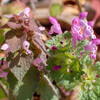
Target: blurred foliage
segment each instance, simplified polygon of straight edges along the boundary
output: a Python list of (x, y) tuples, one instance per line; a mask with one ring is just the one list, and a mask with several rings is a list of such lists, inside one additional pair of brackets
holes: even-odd
[(61, 13), (63, 9), (63, 7), (59, 4), (53, 4), (50, 9), (50, 15), (54, 17), (55, 17)]

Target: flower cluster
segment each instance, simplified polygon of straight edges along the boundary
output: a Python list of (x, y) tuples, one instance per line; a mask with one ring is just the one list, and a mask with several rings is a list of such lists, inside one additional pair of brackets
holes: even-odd
[(79, 19), (77, 16), (74, 20), (73, 18), (71, 30), (72, 31), (73, 39), (73, 44), (74, 48), (76, 48), (76, 44), (77, 38), (80, 42), (81, 39), (86, 39), (88, 37), (92, 37), (90, 38), (94, 39), (97, 37), (93, 34), (94, 32), (92, 28), (94, 23), (93, 22), (93, 21), (88, 22), (86, 19), (85, 19), (88, 13), (86, 12), (82, 12), (81, 14), (80, 12)]
[(90, 58), (92, 59), (96, 59), (96, 56), (97, 46), (95, 46), (100, 44), (100, 40), (96, 38), (96, 36), (94, 34), (93, 28), (92, 28), (94, 24), (94, 22), (93, 21), (89, 21), (89, 22), (84, 18), (86, 18), (88, 13), (86, 12), (82, 12), (81, 14), (80, 12), (79, 19), (77, 16), (74, 20), (73, 18), (71, 30), (72, 31), (73, 39), (73, 47), (76, 48), (76, 43), (78, 38), (79, 41), (82, 39), (86, 40), (88, 37), (92, 37), (90, 38), (93, 39), (93, 40), (89, 42), (89, 44), (85, 47), (85, 51), (86, 50), (90, 51)]
[[(94, 23), (93, 21), (89, 21), (89, 23), (86, 19), (88, 13), (87, 12), (83, 12), (81, 13), (80, 13), (79, 17), (74, 18), (72, 22), (72, 26), (71, 28), (72, 34), (73, 48), (76, 49), (77, 40), (81, 41), (83, 39), (87, 41), (87, 38), (91, 38), (93, 40), (91, 41), (90, 41), (88, 45), (85, 47), (85, 52), (86, 50), (90, 51), (90, 58), (92, 59), (96, 59), (96, 57), (97, 45), (98, 45), (100, 44), (100, 40), (96, 38), (96, 36), (94, 34), (93, 28), (92, 28), (94, 24)], [(57, 21), (54, 17), (50, 17), (49, 19), (50, 21), (53, 25), (51, 27), (51, 31), (50, 29), (49, 34), (53, 34), (54, 32), (60, 34), (58, 35), (62, 34), (62, 32), (61, 27)], [(51, 48), (53, 50), (55, 50), (58, 49), (54, 47), (56, 46), (52, 45)], [(83, 54), (82, 52), (81, 54)]]

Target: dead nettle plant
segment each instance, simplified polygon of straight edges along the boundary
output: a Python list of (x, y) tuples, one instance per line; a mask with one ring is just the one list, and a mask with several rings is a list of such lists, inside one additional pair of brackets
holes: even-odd
[[(42, 35), (41, 31), (45, 29), (42, 27), (38, 27), (34, 19), (29, 18), (29, 13), (30, 9), (28, 8), (24, 8), (26, 9), (19, 14), (6, 15), (6, 17), (10, 20), (4, 25), (0, 27), (3, 29), (7, 28), (8, 30), (5, 34), (5, 38), (4, 40), (4, 35), (0, 33), (3, 38), (0, 42), (1, 44), (1, 51), (5, 53), (5, 57), (1, 58), (0, 65), (1, 63), (0, 72), (0, 77), (4, 77), (7, 81), (9, 85), (9, 100), (31, 100), (34, 92), (37, 92), (37, 94), (40, 94), (41, 100), (59, 100), (60, 96), (59, 88), (58, 90), (57, 87), (61, 87), (60, 86), (64, 88), (68, 91), (70, 91), (78, 87), (80, 88), (79, 97), (80, 100), (99, 100), (100, 98), (100, 66), (100, 62), (95, 62), (96, 58), (97, 45), (99, 45), (100, 44), (100, 40), (96, 38), (96, 37), (92, 28), (93, 26), (93, 22), (91, 21), (89, 22), (86, 20), (87, 12), (84, 12), (80, 13), (79, 17), (76, 17), (72, 22), (71, 33), (67, 31), (63, 33), (59, 23), (57, 21), (53, 16), (49, 18), (52, 25), (50, 30), (48, 34), (55, 34), (56, 32), (56, 36), (53, 36), (52, 39), (51, 39), (46, 42), (46, 46), (49, 48), (46, 50), (45, 46), (42, 40)], [(53, 83), (53, 79), (56, 83), (57, 85), (56, 89)]]
[[(5, 33), (5, 39), (2, 44), (1, 49), (2, 50), (5, 52), (6, 57), (3, 58), (3, 63), (1, 59), (0, 76), (1, 77), (5, 77), (5, 78), (9, 84), (9, 100), (31, 100), (32, 96), (32, 95), (36, 90), (38, 94), (42, 94), (41, 95), (42, 100), (47, 100), (48, 98), (52, 99), (57, 97), (57, 93), (54, 87), (47, 77), (44, 73), (46, 73), (46, 65), (47, 57), (46, 59), (47, 54), (46, 51), (45, 46), (41, 38), (42, 38), (41, 30), (39, 29), (43, 29), (42, 27), (38, 27), (34, 19), (31, 19), (29, 16), (30, 9), (28, 8), (26, 8), (26, 9), (17, 15), (16, 14), (8, 15), (4, 16), (10, 20), (4, 25), (0, 27), (3, 29), (8, 28), (6, 29), (10, 30)], [(7, 69), (9, 69), (9, 73), (8, 71)], [(38, 68), (34, 67), (37, 66)]]

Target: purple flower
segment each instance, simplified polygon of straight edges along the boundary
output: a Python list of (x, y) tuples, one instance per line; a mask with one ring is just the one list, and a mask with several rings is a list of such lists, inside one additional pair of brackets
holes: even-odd
[(27, 17), (25, 16), (29, 17), (30, 8), (28, 7), (23, 10), (25, 11), (21, 11), (18, 15), (23, 15), (21, 16)]
[(6, 71), (4, 70), (8, 68), (8, 62), (4, 61), (3, 60), (3, 65), (1, 60), (0, 59), (0, 66), (1, 64), (0, 71), (0, 77), (3, 78), (7, 79), (7, 76), (8, 72), (4, 72)]
[(97, 47), (92, 41), (90, 42), (89, 42), (87, 46), (86, 45), (85, 50), (87, 50), (91, 52), (96, 52), (97, 51)]
[(91, 36), (92, 40), (93, 39), (97, 38), (93, 36), (94, 34), (93, 35), (94, 32), (92, 28), (92, 27), (87, 25), (84, 29), (84, 35), (83, 33), (85, 39), (86, 38)]
[(88, 24), (89, 26), (93, 27), (94, 23), (94, 21), (89, 21)]
[(99, 45), (100, 43), (100, 39), (95, 39), (90, 42), (88, 44), (85, 48), (85, 50), (91, 51), (90, 52), (90, 57), (91, 59), (95, 59), (96, 61), (96, 57), (97, 45)]
[(1, 46), (1, 50), (4, 50), (6, 52), (6, 56), (8, 56), (8, 52), (10, 52), (10, 48), (9, 48), (8, 44), (4, 43), (6, 44), (4, 44)]
[(40, 58), (36, 58), (33, 62), (33, 65), (37, 66), (39, 71), (43, 69), (43, 66), (41, 64), (42, 62)]
[(62, 67), (58, 65), (54, 66), (53, 69), (55, 71), (57, 71)]
[(27, 41), (24, 41), (23, 46), (24, 50), (26, 50), (26, 54), (29, 55), (27, 54), (31, 54), (31, 50), (29, 50), (29, 45), (31, 44)]
[(45, 29), (46, 28), (41, 26), (40, 25), (39, 30), (44, 31)]
[(6, 43), (2, 45), (1, 49), (3, 50), (7, 50), (9, 48), (8, 43), (7, 45)]
[(52, 50), (57, 50), (57, 49), (53, 44), (51, 47)]
[(81, 19), (85, 19), (83, 18), (87, 17), (88, 12), (84, 12), (80, 13), (79, 18)]
[(53, 34), (54, 32), (60, 34), (62, 33), (61, 26), (60, 25), (54, 17), (49, 17), (50, 22), (54, 25), (51, 26), (50, 32), (49, 30), (49, 34)]
[(100, 76), (97, 74), (96, 77), (97, 78)]
[(76, 48), (77, 39), (80, 40), (82, 39), (81, 29), (79, 25), (79, 18), (76, 17), (72, 22), (72, 27), (71, 28), (73, 39), (73, 47)]
[(93, 42), (91, 43), (98, 45), (100, 44), (100, 39), (95, 39), (91, 41)]
[(26, 53), (28, 55), (32, 53), (31, 50), (27, 50)]
[(88, 23), (86, 19), (79, 19), (79, 25), (81, 28), (87, 26)]
[(29, 17), (30, 8), (28, 6), (26, 9), (25, 7), (24, 14), (27, 15)]
[(79, 18), (77, 17), (72, 20), (72, 25), (79, 25)]
[(24, 41), (23, 46), (24, 49), (26, 50), (30, 49), (29, 48), (30, 43), (28, 41)]
[[(82, 12), (81, 14), (80, 12), (79, 18), (77, 17), (73, 19), (72, 23), (71, 32), (72, 30), (73, 42), (73, 47), (76, 48), (77, 39), (80, 41), (82, 38), (85, 39), (88, 37), (91, 37), (92, 39), (96, 39), (96, 35), (95, 37), (94, 32), (92, 28), (93, 24), (93, 21), (88, 22), (85, 18), (86, 17), (88, 13), (86, 12)], [(83, 33), (83, 34), (82, 35), (82, 33)]]

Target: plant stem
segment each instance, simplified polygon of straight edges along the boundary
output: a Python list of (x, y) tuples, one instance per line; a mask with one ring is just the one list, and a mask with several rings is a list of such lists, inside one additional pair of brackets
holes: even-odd
[(8, 91), (5, 85), (0, 81), (0, 87), (6, 96), (9, 97), (8, 92)]
[(82, 10), (81, 5), (79, 0), (76, 0), (76, 2), (78, 6), (79, 11), (81, 14)]

